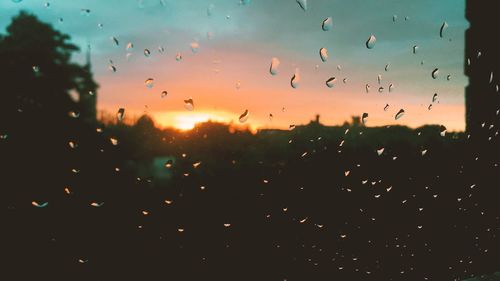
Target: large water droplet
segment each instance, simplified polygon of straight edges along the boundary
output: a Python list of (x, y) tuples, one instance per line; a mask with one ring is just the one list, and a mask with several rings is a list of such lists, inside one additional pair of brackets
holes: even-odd
[(328, 52), (326, 48), (321, 48), (319, 52), (321, 60), (323, 61), (321, 62), (326, 62), (328, 58)]
[(299, 70), (298, 67), (295, 71), (295, 73), (292, 77), (290, 81), (292, 88), (298, 88), (301, 79)]
[(326, 84), (329, 88), (333, 88), (335, 84), (336, 80), (336, 78), (334, 77), (329, 78), (326, 82)]
[(431, 75), (433, 79), (437, 79), (439, 75), (439, 70), (440, 69), (436, 68), (432, 71)]
[(333, 22), (332, 17), (329, 17), (327, 18), (323, 21), (322, 26), (323, 31), (327, 31), (331, 30), (333, 26)]
[(443, 23), (440, 29), (440, 36), (442, 39), (444, 35), (444, 31), (448, 28), (448, 25), (446, 21), (444, 22)]
[(118, 112), (117, 113), (117, 118), (119, 122), (123, 121), (125, 112), (125, 109), (123, 108), (119, 108)]
[(151, 89), (154, 85), (154, 80), (153, 78), (149, 78), (145, 80), (145, 84), (147, 88)]
[(397, 120), (404, 116), (405, 112), (404, 109), (400, 109), (396, 115), (395, 116), (395, 120)]
[(307, 11), (307, 0), (296, 0), (296, 1), (300, 7), (303, 11)]
[(248, 120), (249, 116), (249, 111), (247, 110), (245, 110), (244, 113), (239, 116), (239, 122), (242, 123), (246, 122)]
[(375, 36), (373, 34), (371, 35), (370, 36), (366, 42), (366, 47), (369, 49), (373, 49), (375, 46), (377, 40)]
[(278, 70), (280, 63), (279, 59), (274, 57), (272, 59), (271, 65), (269, 71), (271, 75), (275, 75), (278, 74)]
[(188, 98), (190, 99), (184, 100), (184, 106), (186, 110), (190, 111), (194, 110), (194, 102), (192, 98)]

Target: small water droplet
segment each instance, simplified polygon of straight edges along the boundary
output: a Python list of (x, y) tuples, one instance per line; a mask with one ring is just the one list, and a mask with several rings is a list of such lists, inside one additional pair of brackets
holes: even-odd
[(111, 39), (115, 46), (119, 46), (119, 42), (117, 38), (116, 37), (112, 37), (109, 39)]
[(450, 81), (451, 80), (451, 76), (449, 73), (447, 76), (447, 81)]
[(446, 135), (447, 129), (445, 126), (441, 125), (440, 128), (440, 135), (443, 137)]
[(194, 102), (192, 98), (188, 98), (190, 99), (184, 100), (184, 105), (185, 109), (189, 111), (193, 111), (194, 109)]
[(397, 120), (404, 116), (405, 112), (404, 109), (400, 109), (396, 115), (395, 116), (395, 120)]
[(298, 68), (296, 68), (295, 73), (292, 77), (290, 81), (291, 87), (295, 89), (299, 87), (300, 81), (301, 80), (300, 73)]
[(326, 84), (329, 88), (333, 88), (335, 84), (336, 80), (336, 78), (334, 77), (329, 78), (326, 82)]
[(181, 61), (182, 59), (183, 58), (181, 53), (177, 53), (175, 58), (177, 62), (178, 61)]
[(378, 90), (379, 93), (383, 93), (384, 89), (384, 87), (380, 86)]
[(378, 156), (381, 156), (383, 153), (385, 149), (386, 148), (381, 147), (383, 148), (377, 149), (377, 152)]
[(48, 202), (41, 203), (41, 204), (36, 201), (32, 201), (32, 205), (38, 208), (44, 208), (48, 206)]
[(245, 110), (244, 113), (242, 113), (239, 117), (239, 121), (240, 123), (244, 123), (248, 120), (249, 116), (249, 111), (247, 110)]
[(215, 5), (213, 4), (209, 4), (208, 8), (207, 9), (207, 16), (212, 16), (213, 12), (215, 8)]
[(161, 98), (163, 98), (167, 96), (168, 94), (168, 92), (166, 91), (162, 91), (161, 96)]
[(323, 61), (321, 62), (326, 62), (328, 58), (328, 52), (326, 48), (321, 48), (319, 52), (321, 60)]
[(385, 69), (386, 73), (389, 69), (390, 67), (390, 64), (386, 64)]
[(444, 31), (448, 28), (448, 25), (446, 21), (444, 22), (443, 23), (440, 29), (440, 36), (442, 39), (444, 35)]
[(384, 111), (387, 111), (389, 107), (389, 104), (386, 104), (384, 107)]
[(116, 67), (113, 65), (109, 65), (108, 68), (110, 71), (115, 72), (117, 71)]
[(145, 84), (147, 88), (151, 89), (154, 85), (154, 80), (153, 78), (149, 78), (145, 80)]
[(371, 87), (368, 83), (367, 85), (366, 83), (365, 88), (366, 93), (369, 93)]
[(380, 73), (377, 77), (377, 81), (380, 86), (382, 80), (382, 76)]
[(148, 49), (144, 49), (144, 55), (145, 57), (149, 57), (151, 54), (150, 50)]
[(332, 17), (329, 17), (322, 21), (322, 27), (323, 31), (327, 31), (331, 30), (333, 26), (333, 22)]
[(193, 53), (197, 53), (199, 50), (199, 43), (195, 42), (192, 42), (190, 45), (191, 49)]
[(439, 75), (439, 70), (440, 69), (436, 68), (432, 71), (431, 75), (433, 79), (437, 79)]
[(361, 120), (363, 124), (366, 124), (368, 116), (368, 113), (363, 113), (362, 115), (362, 119)]
[(392, 92), (393, 91), (395, 87), (393, 83), (392, 82), (389, 86), (389, 92)]
[(91, 11), (90, 9), (81, 9), (81, 15), (88, 16), (90, 15)]
[(296, 0), (296, 1), (300, 7), (303, 11), (307, 11), (307, 0)]
[(373, 34), (371, 35), (370, 36), (366, 42), (366, 47), (369, 49), (373, 49), (375, 46), (377, 40), (375, 36)]
[(118, 112), (117, 113), (117, 118), (119, 122), (123, 121), (125, 112), (125, 109), (123, 108), (119, 108)]
[(126, 50), (129, 51), (133, 50), (134, 46), (132, 42), (129, 42), (126, 47)]
[(436, 93), (435, 92), (432, 98), (432, 101), (433, 103), (437, 100), (438, 94)]
[(273, 56), (269, 71), (271, 75), (276, 75), (278, 74), (278, 70), (280, 63), (279, 59), (274, 57)]
[(393, 15), (392, 19), (394, 23), (395, 21), (396, 23), (398, 16), (397, 15)]

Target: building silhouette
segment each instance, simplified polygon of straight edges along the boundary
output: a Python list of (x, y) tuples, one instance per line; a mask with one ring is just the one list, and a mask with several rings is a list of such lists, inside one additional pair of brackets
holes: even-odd
[(496, 5), (497, 1), (489, 1), (467, 0), (466, 5), (466, 18), (470, 23), (470, 27), (466, 32), (465, 61), (465, 73), (469, 78), (469, 84), (466, 89), (466, 131), (470, 134), (471, 140), (484, 142), (496, 139), (495, 135), (498, 131), (499, 124), (500, 95), (498, 87), (499, 65), (499, 56), (497, 38), (496, 34), (490, 32), (498, 27), (498, 21)]
[(85, 122), (90, 123), (95, 123), (97, 120), (97, 112), (96, 108), (97, 104), (97, 90), (98, 86), (93, 79), (91, 63), (91, 49), (89, 44), (87, 49), (86, 58), (86, 63), (83, 67), (83, 72), (80, 79), (77, 91), (79, 95), (80, 118)]

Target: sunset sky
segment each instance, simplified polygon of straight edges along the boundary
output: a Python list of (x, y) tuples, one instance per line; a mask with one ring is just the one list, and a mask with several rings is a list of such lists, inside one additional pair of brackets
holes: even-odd
[[(0, 0), (0, 32), (4, 33), (10, 19), (22, 9), (32, 12), (42, 20), (71, 35), (73, 41), (84, 51), (89, 43), (92, 50), (92, 67), (100, 87), (98, 94), (98, 109), (114, 113), (123, 106), (127, 117), (131, 119), (145, 112), (153, 116), (159, 125), (188, 129), (196, 122), (211, 120), (239, 123), (238, 117), (247, 109), (251, 117), (243, 124), (255, 128), (286, 128), (292, 124), (305, 124), (319, 113), (323, 124), (338, 125), (354, 115), (369, 114), (367, 125), (401, 124), (414, 127), (426, 124), (441, 124), (452, 130), (464, 130), (464, 87), (469, 83), (463, 73), (464, 55), (464, 33), (469, 24), (464, 17), (465, 2), (461, 0), (308, 0), (305, 12), (295, 0), (245, 0), (243, 5), (240, 0), (28, 0), (16, 3), (11, 0)], [(277, 75), (270, 75), (269, 69), (273, 56), (281, 61)], [(299, 68), (301, 80), (298, 89), (291, 88), (290, 79)], [(322, 31), (322, 21), (331, 16), (334, 23), (330, 31)], [(378, 39), (373, 49), (366, 48), (366, 41), (372, 34)], [(194, 111), (185, 110), (183, 101), (191, 97), (194, 102)], [(328, 49), (328, 61), (322, 62), (319, 53), (320, 48)], [(337, 77), (334, 88), (328, 88), (325, 83), (329, 77)], [(439, 32), (444, 20), (449, 25), (441, 39)], [(407, 113), (397, 121), (393, 116), (402, 108)], [(144, 84), (147, 78), (154, 78), (154, 86), (150, 89)], [(82, 52), (73, 59), (82, 63), (86, 55)], [(433, 80), (430, 72), (439, 67), (439, 76)], [(428, 111), (434, 93), (438, 93), (438, 99)], [(152, 51), (149, 57), (144, 56), (144, 48)], [(117, 71), (109, 71), (111, 59)], [(131, 50), (125, 49), (130, 41), (135, 47)], [(199, 46), (196, 53), (192, 49), (193, 42)], [(367, 83), (372, 87), (369, 93), (364, 90)], [(161, 91), (168, 91), (168, 96), (161, 98)], [(377, 81), (378, 74), (382, 75), (381, 86)], [(120, 42), (118, 46), (112, 41), (113, 36)], [(395, 89), (387, 91), (391, 82)], [(165, 48), (163, 54), (158, 51), (159, 47)], [(413, 55), (413, 45), (419, 46)], [(183, 59), (175, 60), (179, 52)], [(89, 14), (80, 9), (90, 9)], [(380, 85), (385, 91), (379, 93)]]

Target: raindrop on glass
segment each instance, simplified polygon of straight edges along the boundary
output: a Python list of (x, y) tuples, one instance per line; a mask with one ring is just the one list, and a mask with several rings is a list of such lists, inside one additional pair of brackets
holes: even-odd
[(437, 79), (439, 75), (439, 70), (440, 69), (436, 68), (432, 71), (431, 75), (433, 79)]
[(119, 42), (117, 38), (116, 37), (112, 37), (109, 39), (111, 39), (115, 46), (119, 46)]
[(444, 35), (444, 31), (448, 28), (448, 25), (446, 21), (444, 22), (443, 23), (440, 29), (440, 36), (442, 39)]
[(150, 50), (148, 49), (144, 49), (144, 55), (145, 57), (149, 57), (151, 54)]
[(154, 85), (154, 80), (153, 78), (149, 78), (145, 80), (145, 84), (147, 88), (151, 89)]
[(125, 109), (124, 108), (120, 108), (117, 113), (117, 118), (119, 122), (123, 121), (125, 113)]
[(184, 105), (185, 109), (189, 111), (193, 111), (194, 109), (194, 102), (192, 98), (188, 98), (190, 99), (184, 100)]
[(404, 109), (400, 109), (396, 115), (395, 116), (395, 120), (397, 120), (404, 116), (405, 112)]
[(176, 61), (181, 61), (182, 59), (182, 54), (181, 53), (177, 53), (175, 57)]
[(191, 49), (193, 53), (197, 53), (199, 50), (199, 43), (195, 42), (192, 42), (190, 45)]
[(269, 71), (271, 75), (275, 75), (278, 74), (278, 70), (280, 63), (279, 59), (274, 57), (273, 59), (272, 57), (272, 60)]
[(161, 96), (161, 98), (163, 98), (167, 96), (168, 94), (168, 92), (166, 91), (162, 91)]
[(290, 81), (291, 87), (295, 89), (299, 86), (301, 78), (300, 75), (299, 70), (300, 69), (296, 68), (295, 73), (292, 77)]
[(393, 91), (395, 87), (394, 84), (391, 83), (389, 86), (389, 92), (392, 92)]
[(362, 115), (362, 119), (361, 120), (363, 124), (366, 124), (368, 116), (368, 113), (363, 113)]
[(326, 48), (321, 48), (319, 52), (321, 60), (323, 61), (321, 62), (326, 62), (328, 58), (328, 52)]
[(375, 46), (377, 40), (375, 36), (373, 34), (371, 35), (370, 36), (366, 42), (366, 47), (369, 49), (373, 49)]
[(335, 84), (336, 80), (336, 78), (334, 77), (329, 78), (326, 82), (326, 84), (329, 88), (333, 88)]
[(248, 120), (249, 116), (249, 111), (247, 110), (245, 110), (244, 113), (242, 113), (239, 117), (239, 121), (240, 123), (244, 123)]
[(413, 50), (413, 54), (416, 54), (418, 50), (419, 47), (416, 45), (414, 45), (412, 49)]
[(133, 50), (134, 46), (132, 42), (129, 42), (126, 47), (126, 50), (129, 51)]
[(307, 11), (307, 0), (296, 0), (296, 1), (300, 7), (303, 11)]
[(384, 107), (384, 111), (387, 111), (389, 107), (389, 104), (386, 104)]
[(331, 17), (329, 17), (325, 19), (322, 23), (322, 27), (323, 31), (328, 31), (332, 29), (333, 25), (333, 21)]

